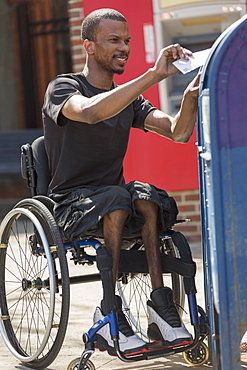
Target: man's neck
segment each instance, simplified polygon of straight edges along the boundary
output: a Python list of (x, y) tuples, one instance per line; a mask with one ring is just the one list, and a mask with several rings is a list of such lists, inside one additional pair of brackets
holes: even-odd
[(106, 90), (110, 90), (112, 87), (113, 78), (114, 74), (106, 71), (105, 70), (103, 74), (102, 71), (92, 71), (86, 66), (85, 66), (82, 72), (89, 83), (93, 86), (97, 88)]

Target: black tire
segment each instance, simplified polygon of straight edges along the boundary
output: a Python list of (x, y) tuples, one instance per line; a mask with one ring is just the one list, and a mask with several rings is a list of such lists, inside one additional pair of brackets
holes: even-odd
[(67, 262), (65, 252), (58, 228), (50, 212), (42, 203), (34, 199), (27, 199), (18, 203), (15, 208), (8, 213), (1, 224), (0, 231), (0, 306), (3, 319), (0, 328), (5, 342), (11, 352), (26, 366), (35, 369), (43, 369), (49, 366), (55, 359), (62, 345), (67, 328), (69, 309), (69, 279)]
[[(150, 298), (150, 294), (152, 290), (150, 275), (147, 273), (133, 273), (131, 274), (123, 275), (117, 282), (117, 293), (122, 298), (123, 308), (126, 315), (133, 329), (143, 340), (147, 341), (148, 337), (146, 329), (147, 327), (147, 302)], [(183, 279), (180, 275), (175, 273), (167, 274), (163, 273), (163, 277), (164, 285), (172, 288), (173, 292), (173, 299), (177, 306), (180, 316), (182, 316), (185, 297), (183, 283)], [(161, 253), (165, 253), (175, 257), (179, 257), (179, 252), (176, 246), (173, 242), (171, 238), (165, 238), (162, 242)]]

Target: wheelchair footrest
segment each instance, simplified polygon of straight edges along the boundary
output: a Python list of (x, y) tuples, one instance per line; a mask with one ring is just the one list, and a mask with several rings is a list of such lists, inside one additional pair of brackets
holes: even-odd
[(191, 345), (180, 346), (178, 347), (168, 348), (162, 345), (162, 342), (152, 342), (148, 344), (148, 350), (145, 352), (141, 353), (137, 355), (132, 355), (124, 356), (120, 354), (118, 354), (118, 356), (122, 361), (127, 362), (132, 362), (144, 360), (148, 360), (156, 358), (160, 358), (160, 357), (173, 355), (176, 353), (180, 353), (186, 351), (190, 346)]

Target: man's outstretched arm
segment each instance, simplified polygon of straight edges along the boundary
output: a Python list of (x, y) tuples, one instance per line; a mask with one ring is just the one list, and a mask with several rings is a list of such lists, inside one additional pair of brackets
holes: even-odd
[(198, 110), (198, 96), (199, 88), (200, 74), (198, 74), (190, 84), (189, 84), (184, 93), (183, 96), (180, 109), (176, 116), (172, 117), (159, 110), (154, 110), (149, 113), (145, 120), (144, 125), (145, 129), (156, 133), (160, 135), (168, 138), (176, 142), (186, 143), (192, 135), (196, 121), (197, 114)]
[(156, 62), (155, 65), (139, 77), (124, 84), (115, 89), (93, 96), (95, 97), (88, 98), (78, 94), (71, 97), (65, 104), (62, 109), (62, 112), (65, 117), (71, 120), (82, 122), (86, 122), (90, 124), (94, 124), (103, 120), (111, 117), (119, 113), (137, 98), (141, 94), (149, 88), (164, 79), (173, 75), (178, 72), (177, 68), (171, 63), (180, 58), (188, 59), (188, 55), (192, 53), (179, 45), (175, 44), (162, 49)]

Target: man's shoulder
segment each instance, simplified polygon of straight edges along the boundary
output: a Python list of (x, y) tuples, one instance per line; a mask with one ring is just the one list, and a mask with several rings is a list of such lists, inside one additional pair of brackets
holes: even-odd
[(59, 91), (59, 94), (66, 92), (67, 93), (75, 91), (78, 91), (82, 93), (86, 90), (85, 77), (81, 74), (83, 73), (63, 73), (65, 74), (60, 74), (56, 76), (53, 80), (51, 80), (47, 87), (46, 93), (48, 97), (49, 95)]
[(78, 83), (83, 84), (85, 82), (85, 78), (83, 74), (78, 72), (79, 73), (66, 73), (57, 75), (51, 82), (52, 83), (58, 83), (64, 81), (72, 82), (74, 81)]

